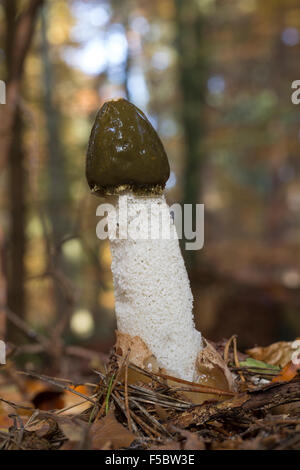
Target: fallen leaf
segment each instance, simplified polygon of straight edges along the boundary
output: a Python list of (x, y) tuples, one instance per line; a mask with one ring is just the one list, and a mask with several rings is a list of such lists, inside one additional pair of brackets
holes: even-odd
[(43, 419), (35, 421), (32, 423), (27, 425), (26, 428), (30, 433), (34, 433), (38, 438), (44, 438), (46, 439), (58, 431), (58, 425), (55, 419), (51, 419), (50, 417), (47, 417), (47, 419)]
[(62, 446), (60, 449), (61, 450), (77, 450), (78, 448), (78, 441), (66, 441)]
[(159, 446), (154, 446), (149, 449), (150, 450), (181, 450), (181, 448), (180, 443), (174, 440), (175, 441), (167, 441), (166, 443)]
[(181, 429), (171, 426), (172, 430), (180, 434), (186, 441), (177, 441), (179, 440), (168, 441), (163, 445), (151, 447), (151, 450), (205, 450), (205, 445), (203, 441), (198, 437), (197, 433), (188, 431), (183, 429)]
[(61, 391), (57, 391), (51, 390), (50, 389), (38, 393), (33, 397), (32, 402), (36, 408), (47, 411), (49, 410), (60, 409), (64, 408), (63, 392)]
[[(73, 414), (76, 409), (76, 413), (81, 413), (88, 409), (90, 407), (90, 403), (87, 399), (85, 402), (83, 398), (75, 394), (70, 391), (66, 390), (64, 393), (63, 397), (64, 401), (64, 407), (68, 408), (70, 407), (71, 408), (64, 413), (67, 414)], [(85, 385), (81, 385), (73, 386), (70, 385), (70, 388), (84, 395), (89, 396), (90, 396), (91, 392), (89, 388)], [(74, 405), (76, 405), (76, 408), (74, 408)]]
[[(203, 338), (205, 346), (198, 354), (196, 362), (196, 376), (193, 380), (200, 384), (215, 388), (221, 389), (225, 391), (234, 391), (235, 389), (234, 379), (223, 358), (209, 342)], [(207, 400), (212, 395), (204, 396), (202, 393), (202, 401)], [(216, 396), (212, 397), (216, 399)]]
[(39, 393), (42, 392), (49, 390), (49, 385), (42, 381), (36, 379), (32, 379), (27, 377), (25, 380), (24, 385), (29, 398), (32, 398)]
[(183, 450), (205, 450), (205, 445), (203, 441), (199, 438), (195, 432), (193, 433), (189, 431), (183, 430), (179, 431), (183, 437), (184, 436), (186, 439), (185, 444), (184, 442)]
[(82, 422), (82, 424), (76, 423), (66, 422), (64, 423), (60, 423), (59, 427), (70, 442), (81, 442), (84, 438), (86, 430), (86, 428)]
[(293, 353), (295, 353), (297, 346), (297, 341), (291, 342), (282, 342), (284, 341), (274, 343), (266, 347), (257, 347), (250, 349), (246, 351), (251, 357), (257, 360), (262, 361), (268, 364), (283, 367), (287, 365), (291, 361)]
[[(157, 372), (159, 369), (156, 359), (143, 340), (138, 336), (132, 336), (121, 332), (116, 329), (116, 342), (115, 349), (117, 354), (119, 358), (119, 366), (129, 352), (128, 361), (142, 369), (150, 370), (148, 371), (152, 372)], [(151, 380), (139, 372), (128, 369), (128, 383), (131, 384), (135, 383), (141, 380), (146, 383)]]
[(113, 449), (125, 448), (130, 446), (130, 445), (136, 438), (136, 436), (128, 430), (120, 423), (116, 419), (112, 410), (105, 417), (94, 423), (91, 427), (90, 432), (90, 436), (92, 444), (92, 448), (96, 450), (101, 450), (109, 441)]
[(8, 429), (13, 423), (13, 422), (12, 418), (9, 418), (7, 414), (0, 414), (0, 431), (4, 432), (4, 431), (8, 430)]
[(116, 347), (116, 352), (120, 357), (124, 358), (129, 350), (129, 361), (141, 368), (147, 367), (148, 363), (154, 360), (154, 357), (148, 347), (142, 339), (138, 336), (132, 336), (121, 332), (117, 330), (116, 333), (116, 342), (115, 349)]
[(300, 364), (296, 364), (291, 361), (282, 369), (282, 370), (279, 375), (273, 378), (271, 382), (288, 382), (292, 380), (296, 377), (298, 370), (300, 370)]

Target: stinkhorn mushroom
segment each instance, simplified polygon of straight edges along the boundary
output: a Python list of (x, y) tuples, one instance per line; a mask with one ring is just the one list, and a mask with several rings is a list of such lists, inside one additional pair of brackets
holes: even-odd
[[(190, 381), (199, 379), (199, 372), (196, 368), (198, 354), (203, 348), (203, 341), (200, 332), (196, 330), (193, 318), (193, 298), (189, 281), (176, 234), (176, 229), (163, 193), (170, 171), (167, 155), (156, 132), (142, 111), (125, 99), (120, 99), (105, 103), (98, 113), (92, 129), (87, 152), (86, 173), (88, 183), (93, 193), (108, 198), (122, 219), (122, 210), (126, 197), (126, 210), (127, 230), (126, 237), (116, 236), (110, 237), (115, 300), (118, 334), (136, 338), (144, 345), (153, 356), (159, 368), (163, 369), (170, 375)], [(120, 228), (120, 220), (108, 215), (108, 228), (111, 233), (117, 233)], [(166, 227), (171, 229), (173, 236), (164, 238), (161, 233)], [(138, 238), (131, 234), (136, 231), (146, 236)], [(160, 233), (160, 237), (150, 237), (148, 233)], [(134, 361), (139, 362), (138, 357), (130, 358)]]

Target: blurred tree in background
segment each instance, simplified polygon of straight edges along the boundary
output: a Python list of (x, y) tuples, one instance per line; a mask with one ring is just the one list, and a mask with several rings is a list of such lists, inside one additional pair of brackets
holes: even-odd
[[(300, 175), (299, 171), (300, 119), (298, 107), (291, 103), (291, 82), (300, 78), (298, 55), (300, 48), (300, 6), (296, 0), (152, 0), (91, 0), (9, 1), (0, 3), (0, 79), (7, 81), (7, 105), (0, 105), (0, 146), (1, 158), (0, 200), (1, 208), (0, 247), (0, 296), (3, 320), (7, 308), (59, 344), (62, 337), (67, 344), (79, 344), (107, 352), (112, 344), (115, 324), (109, 245), (96, 239), (96, 207), (100, 201), (90, 195), (85, 179), (85, 153), (91, 126), (97, 110), (105, 100), (124, 96), (144, 110), (162, 138), (171, 164), (171, 176), (167, 186), (169, 202), (205, 203), (205, 247), (199, 252), (185, 253), (194, 294), (196, 323), (206, 336), (215, 339), (237, 333), (242, 347), (299, 336), (300, 247), (299, 243)], [(12, 340), (20, 341), (9, 320), (6, 326)]]
[(0, 250), (2, 254), (2, 266), (6, 259), (8, 287), (6, 292), (6, 282), (1, 282), (3, 291), (1, 296), (8, 305), (21, 316), (25, 314), (24, 299), (24, 279), (25, 233), (25, 182), (23, 141), (24, 121), (22, 111), (21, 89), (24, 72), (24, 64), (31, 45), (38, 10), (42, 2), (37, 0), (33, 0), (20, 11), (20, 2), (5, 0), (3, 4), (2, 14), (6, 27), (3, 36), (3, 60), (5, 64), (5, 74), (7, 97), (7, 105), (2, 106), (0, 139), (1, 157), (1, 168), (3, 172), (7, 167), (7, 185), (3, 185), (3, 192), (7, 197), (10, 216), (7, 240), (1, 237), (2, 245)]

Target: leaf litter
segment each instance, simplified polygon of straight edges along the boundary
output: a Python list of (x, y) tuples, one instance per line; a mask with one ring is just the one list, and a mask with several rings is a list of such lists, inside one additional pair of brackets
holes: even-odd
[(80, 449), (208, 450), (228, 449), (269, 450), (300, 449), (300, 384), (299, 367), (293, 363), (293, 343), (276, 343), (267, 348), (255, 348), (243, 354), (238, 351), (236, 336), (214, 345), (231, 373), (234, 382), (230, 388), (224, 386), (224, 377), (216, 374), (213, 381), (205, 385), (186, 381), (158, 372), (146, 370), (131, 363), (129, 351), (123, 358), (113, 352), (105, 368), (91, 370), (91, 381), (87, 382), (39, 374), (34, 371), (17, 371), (11, 362), (8, 366), (18, 378), (18, 386), (23, 392), (16, 392), (12, 383), (8, 381), (5, 366), (0, 368), (0, 448), (8, 450), (19, 449), (71, 450)]

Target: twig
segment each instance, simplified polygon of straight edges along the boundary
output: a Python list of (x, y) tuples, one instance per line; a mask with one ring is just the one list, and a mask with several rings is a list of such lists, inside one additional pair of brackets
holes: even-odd
[[(160, 385), (164, 387), (166, 387), (166, 385), (161, 382), (161, 380), (152, 373), (139, 367), (132, 363), (128, 363), (130, 364), (128, 365), (130, 369), (137, 371), (146, 376), (150, 378), (156, 382)], [(167, 388), (169, 388), (168, 385)]]
[[(238, 358), (237, 347), (237, 337), (235, 334), (233, 337), (234, 355), (234, 359), (236, 367), (240, 368), (240, 363)], [(239, 371), (239, 374), (242, 382), (245, 383), (245, 379), (242, 372), (243, 371)]]
[(192, 403), (184, 404), (174, 404), (174, 402), (163, 401), (160, 399), (154, 399), (156, 398), (149, 399), (137, 397), (135, 397), (135, 400), (141, 402), (155, 405), (158, 404), (162, 406), (163, 407), (165, 407), (173, 409), (184, 410), (192, 408), (193, 404)]
[[(119, 407), (122, 411), (125, 417), (127, 418), (127, 416), (125, 406), (123, 406), (121, 398), (117, 392), (116, 392), (112, 394), (113, 399), (114, 399)], [(135, 433), (139, 434), (138, 430), (131, 416), (130, 416), (132, 428)]]
[(17, 408), (23, 409), (27, 411), (35, 411), (33, 407), (30, 407), (12, 402), (1, 397), (0, 396), (0, 401), (7, 404), (11, 406), (15, 409), (19, 409)]
[[(64, 413), (65, 411), (69, 411), (69, 410), (79, 406), (87, 402), (84, 400), (72, 405), (71, 405), (59, 410), (55, 410), (55, 413), (56, 415)], [(95, 394), (90, 397), (92, 398), (96, 398), (97, 394)], [(96, 405), (97, 404), (93, 405), (96, 406)]]
[[(197, 388), (197, 391), (208, 394), (213, 394), (229, 396), (235, 396), (235, 393), (215, 388), (209, 387), (196, 383), (188, 381), (171, 376), (164, 374), (156, 372), (150, 372), (140, 368), (130, 362), (129, 367), (140, 372), (159, 383), (162, 386), (166, 387), (166, 384), (164, 384), (157, 378), (159, 377), (176, 382), (188, 385)], [(168, 390), (171, 388), (167, 386)]]
[(153, 425), (157, 427), (158, 431), (159, 430), (166, 435), (170, 437), (171, 437), (170, 433), (165, 429), (163, 425), (147, 412), (147, 410), (138, 403), (134, 398), (130, 397), (129, 400), (144, 414)]
[(224, 349), (224, 355), (223, 353), (224, 359), (224, 361), (226, 365), (228, 365), (229, 359), (229, 352), (230, 346), (232, 342), (234, 336), (235, 335), (231, 336), (229, 340), (227, 342)]
[[(131, 415), (134, 420), (139, 424), (142, 429), (149, 437), (153, 438), (153, 435), (156, 435), (156, 437), (160, 437), (160, 434), (156, 431), (148, 426), (145, 422), (132, 411), (131, 410)], [(119, 401), (120, 404), (121, 402), (121, 398), (117, 391), (114, 394)], [(125, 417), (126, 415), (126, 410), (125, 412)]]
[[(124, 383), (125, 393), (125, 404), (127, 417), (128, 427), (130, 431), (132, 431), (132, 427), (131, 422), (129, 405), (128, 400), (128, 361), (127, 359), (125, 366), (125, 379)], [(127, 356), (129, 359), (130, 350), (129, 348)]]
[(255, 410), (266, 411), (270, 409), (286, 403), (291, 403), (300, 400), (300, 380), (295, 382), (280, 384), (273, 384), (257, 390), (250, 391), (240, 394), (233, 398), (225, 401), (214, 404), (204, 404), (200, 407), (195, 408), (193, 414), (189, 413), (184, 413), (175, 421), (187, 427), (193, 424), (202, 425), (208, 421), (219, 420), (223, 418), (228, 419), (231, 415), (235, 418), (238, 416), (242, 417)]
[(36, 378), (40, 380), (42, 380), (66, 391), (68, 391), (81, 397), (89, 401), (95, 405), (95, 401), (90, 398), (90, 397), (79, 392), (71, 388), (66, 385), (61, 384), (57, 381), (42, 375), (32, 372), (17, 371), (17, 373), (24, 375), (30, 376)]
[[(193, 407), (191, 403), (174, 397), (169, 395), (167, 395), (138, 386), (129, 384), (128, 388), (134, 392), (136, 392), (136, 397), (142, 399), (139, 401), (145, 401), (145, 399), (151, 400), (152, 398), (156, 402), (151, 404), (163, 403), (166, 407), (175, 408), (178, 404), (178, 409), (185, 409)], [(97, 371), (94, 371), (101, 377), (103, 381), (106, 377), (101, 373)], [(117, 384), (119, 387), (123, 387), (123, 383), (118, 381)], [(167, 387), (170, 392), (174, 390), (173, 388)]]
[(40, 334), (30, 327), (16, 314), (8, 308), (6, 307), (2, 307), (5, 308), (5, 313), (8, 319), (12, 323), (24, 333), (25, 333), (28, 338), (36, 341), (44, 345), (48, 345), (48, 341), (47, 338)]
[(199, 384), (178, 378), (164, 374), (156, 372), (157, 373), (153, 373), (153, 374), (163, 378), (169, 380), (179, 383), (185, 384), (195, 388), (196, 389), (198, 389), (194, 391), (198, 391), (203, 393), (230, 396), (235, 396), (236, 394), (237, 393), (222, 390), (220, 389), (209, 387)]
[[(224, 360), (226, 364), (227, 365), (228, 365), (229, 359), (229, 352), (231, 344), (233, 344), (233, 352), (236, 368), (240, 368), (240, 366), (237, 349), (237, 335), (232, 335), (230, 339), (227, 342), (224, 349)], [(245, 382), (245, 378), (240, 370), (238, 372), (242, 382)]]

